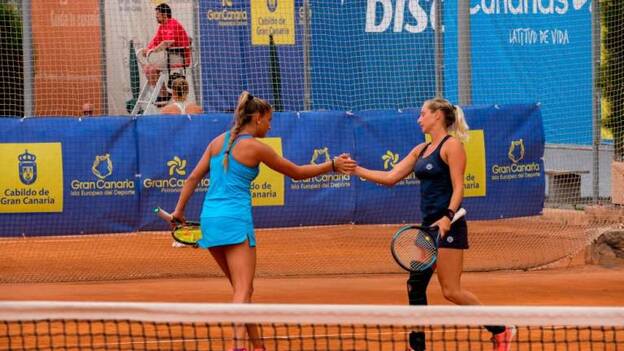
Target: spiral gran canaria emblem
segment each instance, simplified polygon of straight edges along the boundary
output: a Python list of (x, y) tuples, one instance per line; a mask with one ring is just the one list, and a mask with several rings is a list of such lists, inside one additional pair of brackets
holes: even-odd
[(174, 174), (175, 173), (181, 176), (187, 175), (186, 174), (186, 169), (185, 171), (186, 164), (186, 160), (182, 159), (178, 156), (174, 156), (174, 158), (166, 163), (169, 168), (169, 176), (173, 176)]
[(381, 157), (384, 163), (384, 169), (387, 170), (393, 168), (399, 160), (399, 155), (400, 154), (396, 153), (391, 152), (393, 151), (387, 150), (385, 154)]

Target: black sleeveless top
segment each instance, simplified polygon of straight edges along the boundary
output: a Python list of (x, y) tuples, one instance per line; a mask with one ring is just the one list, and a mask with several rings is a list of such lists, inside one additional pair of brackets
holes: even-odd
[(421, 157), (430, 145), (429, 142), (422, 150), (414, 167), (414, 172), (416, 176), (420, 181), (421, 203), (421, 212), (423, 216), (422, 220), (424, 225), (429, 225), (438, 220), (445, 215), (449, 206), (453, 190), (449, 166), (445, 163), (440, 154), (440, 151), (443, 145), (451, 136), (447, 135), (432, 153), (426, 157)]

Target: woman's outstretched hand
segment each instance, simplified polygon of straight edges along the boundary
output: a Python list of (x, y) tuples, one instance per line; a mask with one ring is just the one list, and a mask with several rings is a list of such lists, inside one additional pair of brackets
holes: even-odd
[(351, 174), (355, 169), (357, 165), (357, 162), (351, 158), (349, 154), (344, 153), (334, 158), (334, 165), (335, 171), (345, 174)]

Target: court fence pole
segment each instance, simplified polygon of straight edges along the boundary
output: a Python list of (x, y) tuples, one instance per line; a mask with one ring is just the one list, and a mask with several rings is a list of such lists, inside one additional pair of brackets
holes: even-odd
[(458, 59), (458, 92), (459, 104), (464, 105), (468, 105), (472, 104), (472, 76), (471, 47), (470, 5), (470, 0), (458, 0), (457, 5), (457, 15)]
[(435, 9), (434, 13), (434, 17), (435, 25), (434, 23), (435, 47), (435, 59), (436, 91), (436, 96), (440, 97), (444, 97), (444, 55), (443, 38), (442, 9), (444, 2), (440, 0), (434, 2)]
[(190, 69), (193, 82), (193, 89), (196, 102), (204, 109), (203, 84), (200, 77), (202, 77), (201, 72), (202, 68), (201, 61), (201, 31), (200, 24), (201, 22), (199, 18), (200, 14), (200, 5), (198, 0), (193, 0), (193, 7), (195, 10), (195, 16), (193, 16), (193, 24), (195, 35), (191, 44), (191, 64)]
[(601, 26), (599, 1), (592, 2), (592, 58), (592, 109), (593, 131), (592, 154), (592, 177), (593, 203), (598, 203), (600, 192), (599, 184), (600, 186), (600, 151), (602, 123), (601, 118), (601, 76), (600, 72), (601, 60)]
[(305, 111), (310, 111), (312, 108), (311, 85), (310, 52), (310, 35), (311, 31), (310, 14), (310, 7), (309, 0), (304, 0), (303, 5), (303, 36), (302, 40), (303, 50), (303, 71), (304, 75), (303, 80), (304, 96), (303, 107)]
[(33, 60), (32, 47), (32, 31), (31, 22), (32, 24), (31, 0), (22, 0), (21, 4), (22, 18), (22, 39), (23, 61), (23, 75), (24, 73), (23, 81), (24, 89), (23, 104), (24, 102), (23, 111), (23, 116), (28, 117), (33, 116), (33, 68), (32, 64)]
[(100, 32), (100, 45), (101, 49), (100, 54), (101, 66), (100, 70), (102, 79), (101, 82), (101, 114), (108, 115), (109, 106), (108, 101), (108, 80), (106, 58), (107, 60), (106, 49), (106, 12), (105, 0), (100, 0), (98, 4), (99, 8)]

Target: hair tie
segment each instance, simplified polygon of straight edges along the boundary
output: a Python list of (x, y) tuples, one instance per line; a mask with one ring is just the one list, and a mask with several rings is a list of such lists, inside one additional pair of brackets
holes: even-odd
[(248, 102), (253, 100), (254, 98), (254, 96), (253, 95), (249, 93), (248, 96)]

